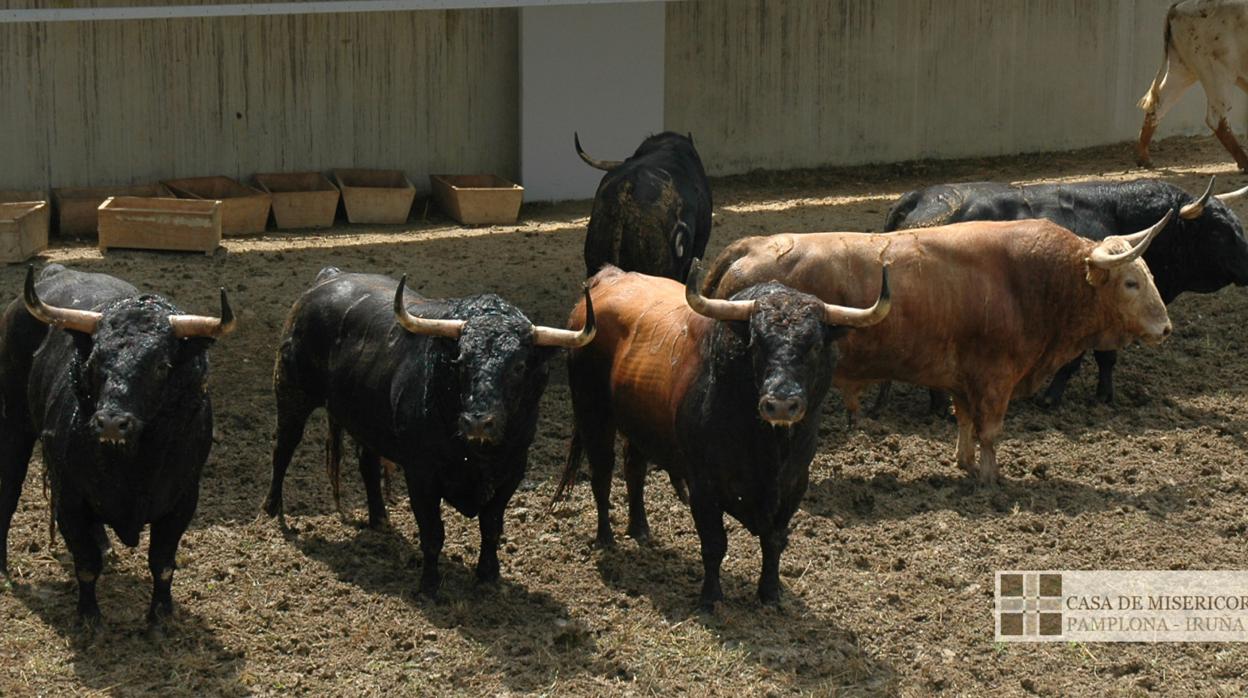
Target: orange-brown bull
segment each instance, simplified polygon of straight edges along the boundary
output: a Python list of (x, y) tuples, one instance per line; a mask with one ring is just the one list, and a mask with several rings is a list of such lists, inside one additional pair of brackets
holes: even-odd
[[(557, 500), (575, 479), (583, 447), (589, 458), (598, 517), (597, 543), (608, 546), (613, 540), (608, 513), (616, 431), (628, 439), (625, 467), (629, 498), (629, 534), (641, 540), (649, 537), (642, 495), (648, 461), (668, 471), (674, 482), (688, 484), (688, 496), (701, 545), (705, 575), (700, 602), (710, 608), (720, 596), (719, 567), (727, 547), (722, 514), (729, 513), (760, 539), (763, 560), (758, 593), (764, 603), (779, 602), (778, 567), (790, 520), (804, 494), (817, 439), (819, 407), (829, 388), (837, 341), (847, 327), (867, 326), (881, 320), (888, 312), (887, 270), (883, 282), (874, 282), (878, 296), (873, 308), (861, 309), (831, 305), (776, 283), (754, 285), (726, 300), (707, 299), (697, 294), (696, 265), (685, 286), (670, 279), (623, 272), (609, 265), (590, 279), (590, 292), (598, 331), (594, 341), (569, 353), (569, 379), (573, 401), (575, 430)], [(585, 301), (573, 311), (568, 325), (584, 322)], [(863, 272), (881, 277), (879, 267)]]
[[(754, 284), (774, 279), (830, 303), (857, 304), (870, 299), (880, 289), (868, 271), (886, 263), (891, 266), (896, 300), (889, 318), (872, 328), (850, 333), (840, 340), (840, 356), (832, 382), (842, 391), (851, 419), (859, 410), (859, 394), (869, 383), (899, 380), (946, 391), (953, 396), (958, 424), (957, 462), (984, 483), (996, 482), (998, 471), (995, 447), (1010, 398), (1033, 393), (1061, 367), (1086, 350), (1117, 350), (1136, 340), (1152, 344), (1163, 340), (1172, 330), (1164, 305), (1140, 256), (1173, 214), (1139, 233), (1093, 242), (1048, 221), (974, 222), (888, 234), (824, 233), (745, 238), (730, 245), (713, 263), (702, 292), (722, 299)], [(981, 451), (979, 469), (975, 468), (977, 441)]]

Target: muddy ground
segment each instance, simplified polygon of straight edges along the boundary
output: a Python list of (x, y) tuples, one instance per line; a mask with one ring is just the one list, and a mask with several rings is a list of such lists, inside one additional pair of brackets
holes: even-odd
[[(215, 257), (121, 251), (102, 256), (85, 243), (58, 245), (45, 259), (114, 274), (172, 298), (191, 312), (215, 313), (215, 288), (228, 288), (242, 327), (212, 350), (217, 439), (203, 479), (200, 509), (181, 546), (173, 591), (179, 614), (164, 638), (148, 637), (143, 619), (149, 591), (145, 549), (118, 549), (99, 587), (105, 626), (89, 641), (76, 628), (69, 558), (62, 540), (48, 544), (47, 507), (34, 464), (9, 539), (15, 587), (0, 593), (0, 695), (125, 694), (556, 694), (969, 693), (1243, 695), (1248, 656), (1236, 645), (998, 645), (993, 643), (992, 574), (999, 569), (1228, 569), (1244, 565), (1248, 482), (1243, 463), (1248, 441), (1248, 368), (1242, 358), (1248, 303), (1241, 288), (1184, 297), (1170, 307), (1176, 334), (1160, 348), (1127, 350), (1119, 361), (1117, 408), (1094, 402), (1095, 371), (1086, 367), (1071, 384), (1065, 408), (1051, 413), (1025, 400), (1011, 406), (1001, 453), (1005, 483), (991, 490), (966, 487), (953, 461), (954, 426), (925, 416), (926, 393), (901, 386), (889, 411), (848, 430), (836, 395), (824, 407), (820, 451), (782, 563), (783, 609), (761, 610), (754, 594), (760, 559), (755, 539), (730, 519), (724, 587), (727, 600), (712, 617), (695, 612), (702, 566), (692, 520), (661, 474), (652, 474), (648, 496), (654, 543), (644, 548), (624, 538), (612, 551), (591, 550), (594, 510), (587, 482), (553, 513), (546, 510), (569, 436), (570, 407), (561, 359), (546, 393), (527, 478), (508, 510), (501, 586), (479, 588), (471, 575), (478, 544), (477, 525), (446, 508), (443, 599), (435, 604), (413, 595), (420, 567), (414, 522), (402, 498), (391, 504), (392, 534), (342, 524), (333, 511), (322, 463), (324, 416), (315, 415), (286, 482), (289, 536), (257, 512), (268, 483), (275, 408), (270, 386), (273, 353), (284, 313), (322, 266), (409, 276), (415, 289), (432, 296), (497, 291), (542, 324), (560, 324), (577, 296), (589, 202), (526, 206), (519, 226), (464, 230), (435, 214), (415, 225), (229, 239)], [(879, 229), (890, 202), (904, 190), (938, 182), (974, 179), (1029, 181), (1141, 177), (1124, 145), (1076, 152), (1012, 158), (749, 175), (714, 181), (716, 221), (708, 256), (743, 235), (792, 231)], [(1213, 172), (1223, 189), (1247, 183), (1212, 138), (1166, 140), (1155, 147), (1157, 175), (1198, 193)], [(352, 461), (344, 467), (347, 504), (356, 522), (364, 518), (363, 495)], [(16, 293), (24, 270), (15, 265), (0, 269), (0, 290)], [(616, 531), (622, 533), (623, 485), (616, 481)]]

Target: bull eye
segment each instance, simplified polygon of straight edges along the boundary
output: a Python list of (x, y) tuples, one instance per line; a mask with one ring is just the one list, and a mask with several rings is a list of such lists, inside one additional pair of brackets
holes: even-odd
[(1125, 283), (1126, 288), (1133, 290), (1139, 289), (1139, 282), (1134, 279), (1127, 279)]

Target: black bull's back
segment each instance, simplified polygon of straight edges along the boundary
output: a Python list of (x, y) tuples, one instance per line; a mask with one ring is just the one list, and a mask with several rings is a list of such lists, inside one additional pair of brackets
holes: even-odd
[(710, 186), (701, 161), (690, 139), (680, 134), (665, 132), (647, 138), (632, 156), (605, 174), (596, 192), (585, 244), (586, 275), (591, 275), (608, 262), (623, 269), (684, 281), (693, 260), (702, 256), (710, 236), (712, 204)]

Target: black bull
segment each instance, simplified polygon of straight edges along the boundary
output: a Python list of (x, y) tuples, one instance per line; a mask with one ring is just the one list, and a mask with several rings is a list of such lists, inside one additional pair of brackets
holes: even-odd
[(691, 261), (702, 256), (710, 236), (712, 221), (712, 204), (710, 186), (691, 136), (665, 132), (645, 138), (631, 157), (623, 161), (603, 161), (588, 157), (581, 148), (578, 136), (574, 136), (577, 153), (589, 165), (606, 171), (596, 191), (584, 249), (586, 275), (591, 276), (607, 263), (622, 269), (684, 281), (689, 272)]
[(212, 443), (212, 406), (206, 390), (209, 345), (234, 327), (233, 315), (221, 290), (222, 318), (185, 315), (161, 296), (140, 294), (132, 285), (108, 275), (77, 272), (50, 264), (35, 284), (33, 270), (28, 273), (24, 297), (9, 304), (0, 322), (0, 541), (0, 560), (7, 574), (7, 535), (37, 434), (42, 436), (45, 473), (52, 489), (52, 512), (73, 557), (79, 592), (78, 614), (90, 623), (100, 616), (95, 591), (107, 542), (102, 525), (110, 526), (125, 545), (136, 546), (143, 527), (150, 523), (149, 567), (154, 581), (148, 619), (155, 622), (172, 612), (171, 586), (177, 546), (195, 511), (198, 499), (200, 474)]
[[(1048, 219), (1087, 239), (1098, 240), (1139, 231), (1163, 217), (1169, 211), (1179, 209), (1181, 214), (1159, 233), (1143, 256), (1163, 301), (1168, 304), (1184, 292), (1213, 293), (1228, 285), (1248, 285), (1248, 246), (1241, 223), (1228, 205), (1248, 193), (1248, 189), (1212, 196), (1213, 179), (1202, 196), (1194, 197), (1173, 184), (1157, 180), (1140, 180), (1131, 182), (1091, 181), (1067, 184), (1011, 185), (989, 182), (938, 185), (905, 193), (893, 204), (886, 218), (885, 232), (975, 220), (999, 220)], [(1113, 370), (1118, 352), (1097, 350), (1094, 354), (1099, 370), (1097, 397), (1104, 402), (1113, 402)], [(1046, 404), (1060, 405), (1067, 383), (1083, 362), (1082, 355), (1057, 372), (1044, 395)], [(876, 413), (887, 399), (888, 387), (886, 383), (871, 411)], [(932, 410), (943, 410), (946, 399), (933, 391)]]
[(271, 516), (282, 515), (282, 482), (311, 411), (324, 406), (334, 427), (345, 429), (360, 447), (360, 468), (367, 494), (371, 526), (380, 526), (386, 515), (380, 487), (380, 457), (391, 460), (404, 468), (411, 507), (419, 528), (423, 563), (420, 591), (435, 595), (440, 582), (437, 565), (444, 538), (439, 504), (444, 499), (467, 517), (479, 516), (481, 547), (476, 573), (481, 581), (494, 581), (500, 574), (497, 554), (505, 507), (522, 479), (538, 416), (538, 403), (547, 381), (547, 361), (561, 347), (579, 346), (593, 337), (592, 317), (581, 332), (535, 326), (516, 308), (492, 293), (451, 300), (424, 299), (414, 293), (409, 311), (402, 282), (378, 275), (344, 273), (332, 267), (320, 271), (315, 284), (298, 299), (289, 313), (277, 353), (274, 377), (279, 427), (273, 454), (273, 480), (263, 509)]

